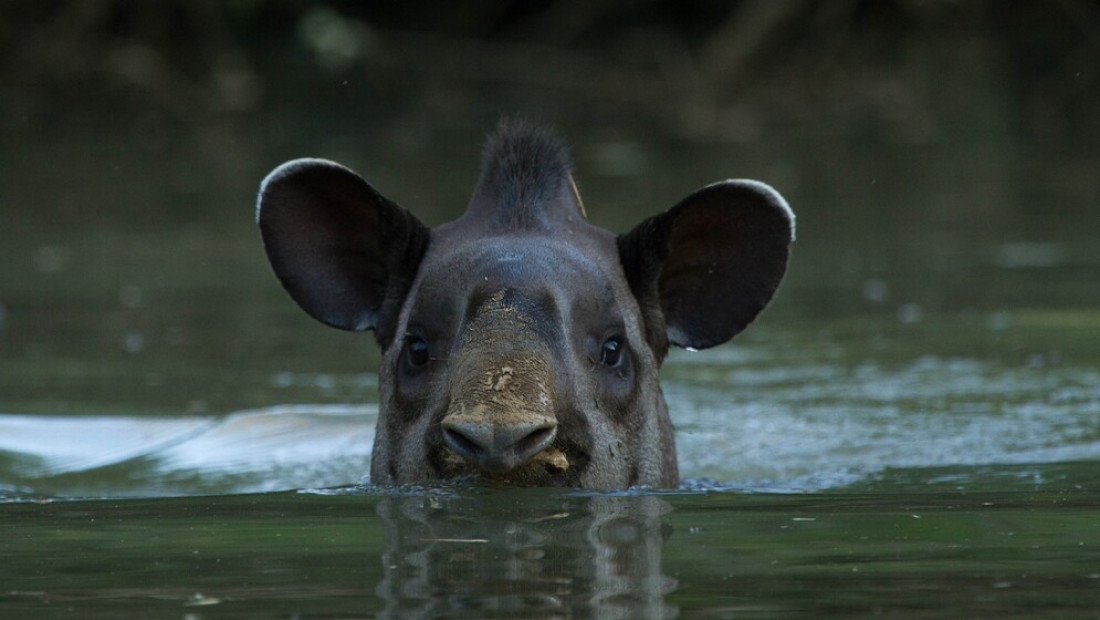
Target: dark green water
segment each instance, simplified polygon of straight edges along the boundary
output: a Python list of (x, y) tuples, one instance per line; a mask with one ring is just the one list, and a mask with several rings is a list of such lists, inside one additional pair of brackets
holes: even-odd
[[(270, 168), (291, 156), (318, 155), (343, 160), (432, 224), (460, 211), (473, 184), (481, 127), (449, 130), (422, 146), (403, 146), (373, 125), (294, 132), (293, 117), (274, 113), (260, 123), (186, 137), (128, 125), (41, 136), (0, 152), (0, 248), (0, 613), (4, 617), (294, 617), (548, 615), (759, 617), (888, 615), (918, 617), (1094, 617), (1100, 605), (1100, 255), (1095, 226), (1099, 191), (1094, 155), (981, 140), (878, 145), (821, 140), (746, 148), (603, 134), (573, 126), (578, 177), (592, 220), (620, 231), (701, 185), (728, 176), (759, 177), (783, 191), (800, 218), (789, 277), (770, 309), (736, 342), (712, 351), (674, 354), (664, 369), (665, 389), (677, 429), (685, 486), (679, 493), (605, 496), (553, 491), (347, 488), (365, 477), (374, 420), (376, 351), (370, 338), (328, 330), (305, 317), (282, 292), (267, 268), (251, 218), (255, 186)], [(361, 141), (386, 135), (390, 149), (363, 149)]]
[(848, 492), (837, 494), (750, 495), (727, 493), (664, 495), (588, 496), (551, 491), (434, 490), (385, 495), (288, 493), (197, 498), (108, 500), (0, 505), (4, 528), (1, 606), (6, 617), (205, 617), (524, 616), (697, 617), (859, 617), (878, 614), (930, 617), (979, 616), (1092, 617), (1100, 604), (1100, 517), (1095, 494), (1086, 490), (982, 492)]

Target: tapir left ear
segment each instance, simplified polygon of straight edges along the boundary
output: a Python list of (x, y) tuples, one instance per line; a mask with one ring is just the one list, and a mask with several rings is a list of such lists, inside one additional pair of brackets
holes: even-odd
[(726, 342), (746, 327), (769, 302), (785, 273), (790, 244), (794, 238), (794, 215), (784, 199), (770, 186), (751, 180), (730, 180), (703, 187), (664, 213), (648, 219), (618, 239), (618, 250), (629, 284), (645, 315), (647, 337), (659, 360), (666, 353), (668, 344), (700, 350)]
[(430, 241), (430, 230), (410, 213), (384, 197), (356, 173), (334, 162), (317, 159), (298, 159), (277, 167), (262, 183), (257, 202), (257, 219), (269, 260), (280, 281), (299, 305), (316, 319), (334, 327), (351, 330), (373, 330), (384, 349), (392, 340), (395, 320)]

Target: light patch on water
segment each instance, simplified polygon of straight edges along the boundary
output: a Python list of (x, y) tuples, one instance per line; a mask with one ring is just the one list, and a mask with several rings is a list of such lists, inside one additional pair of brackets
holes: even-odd
[(1053, 243), (1032, 242), (1028, 243), (1004, 243), (997, 249), (996, 262), (1001, 268), (1008, 269), (1031, 268), (1050, 268), (1060, 266), (1065, 260), (1065, 251), (1059, 244)]
[(223, 417), (152, 418), (148, 417), (75, 417), (0, 415), (0, 490), (69, 495), (146, 495), (263, 492), (314, 486), (334, 486), (361, 483), (366, 477), (378, 408), (372, 405), (296, 405), (247, 410)]
[(22, 477), (40, 478), (90, 470), (140, 457), (191, 439), (216, 425), (216, 420), (198, 418), (170, 419), (154, 419), (133, 417), (50, 416), (0, 415), (0, 453), (7, 452), (17, 457), (13, 472)]
[(685, 478), (710, 479), (747, 488), (809, 491), (847, 485), (888, 469), (1038, 463), (1100, 459), (1100, 372), (1077, 369), (1035, 371), (1029, 368), (996, 369), (980, 361), (926, 357), (900, 369), (887, 369), (870, 363), (848, 368), (810, 364), (785, 368), (743, 368), (727, 366), (723, 377), (709, 376), (698, 384), (684, 379), (666, 384), (665, 390), (676, 427), (682, 474)]
[(260, 491), (289, 489), (314, 484), (346, 484), (362, 481), (368, 472), (370, 449), (373, 443), (377, 408), (373, 406), (312, 406), (287, 406), (242, 412), (229, 416), (200, 435), (162, 450), (155, 455), (158, 469), (175, 474), (185, 472), (204, 477), (245, 476), (252, 480), (251, 490)]

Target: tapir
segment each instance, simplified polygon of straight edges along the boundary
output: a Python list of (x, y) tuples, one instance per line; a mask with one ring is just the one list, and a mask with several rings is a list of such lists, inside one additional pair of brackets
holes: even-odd
[(725, 180), (698, 189), (677, 204), (618, 235), (588, 223), (566, 148), (550, 130), (524, 122), (503, 121), (483, 147), (480, 175), (463, 216), (430, 228), (348, 168), (324, 159), (297, 159), (278, 166), (260, 184), (256, 216), (268, 259), (286, 291), (308, 314), (327, 325), (346, 330), (372, 330), (383, 353), (379, 370), (380, 404), (370, 468), (370, 482), (380, 485), (460, 481), (511, 486), (553, 486), (611, 490), (634, 487), (671, 488), (679, 481), (674, 431), (659, 383), (659, 368), (671, 346), (699, 350), (725, 343), (753, 321), (774, 295), (785, 272), (794, 231), (794, 215), (784, 198), (767, 184), (750, 180)]

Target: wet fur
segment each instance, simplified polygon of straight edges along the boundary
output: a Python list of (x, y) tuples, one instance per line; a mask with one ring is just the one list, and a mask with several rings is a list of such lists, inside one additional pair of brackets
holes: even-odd
[(488, 139), (483, 149), (481, 178), (470, 208), (472, 213), (482, 210), (488, 211), (498, 230), (549, 232), (551, 225), (548, 210), (553, 208), (553, 200), (561, 195), (568, 185), (572, 167), (569, 157), (560, 140), (547, 129), (536, 127), (522, 121), (504, 120)]

